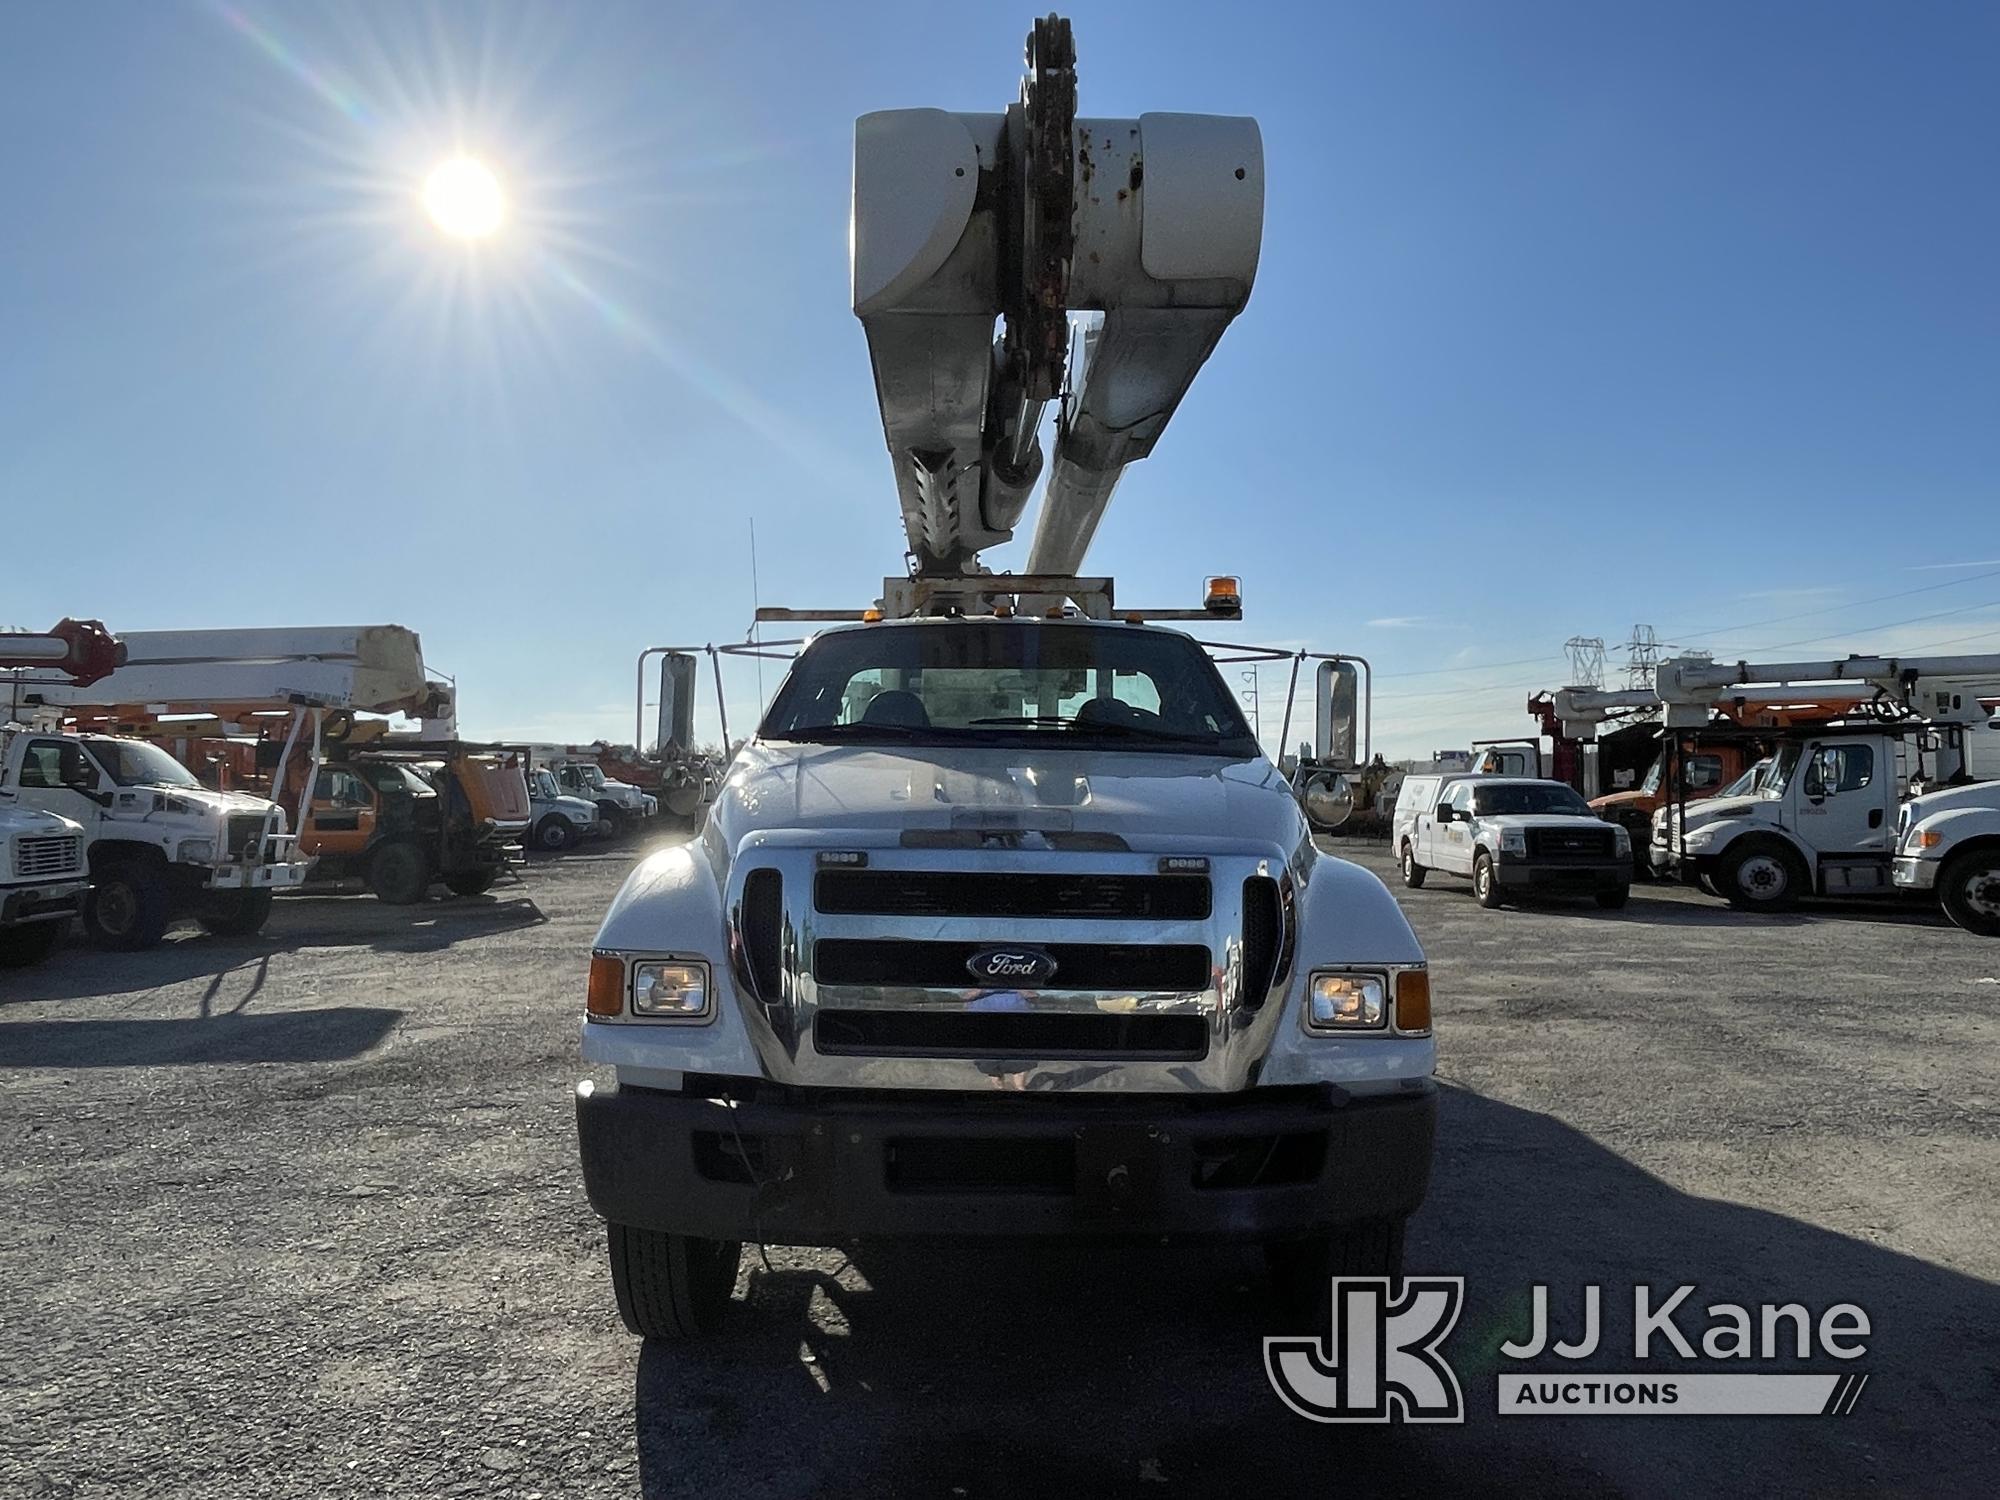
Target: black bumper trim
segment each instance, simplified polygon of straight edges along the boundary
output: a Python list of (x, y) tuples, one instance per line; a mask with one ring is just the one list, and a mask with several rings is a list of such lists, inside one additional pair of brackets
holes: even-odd
[[(1328, 1085), (1187, 1100), (1113, 1095), (989, 1098), (957, 1094), (842, 1097), (836, 1090), (740, 1104), (646, 1090), (577, 1091), (577, 1121), (586, 1191), (594, 1210), (611, 1222), (714, 1239), (829, 1246), (875, 1236), (1136, 1236), (1191, 1240), (1261, 1240), (1410, 1215), (1423, 1201), (1431, 1169), (1438, 1095), (1429, 1082), (1419, 1091), (1356, 1098)], [(1204, 1159), (1270, 1137), (1294, 1167), (1280, 1183), (1256, 1186), (1196, 1185)], [(957, 1151), (974, 1171), (997, 1158), (1057, 1165), (1057, 1180), (1008, 1176), (956, 1183), (936, 1173)], [(899, 1163), (923, 1161), (921, 1184), (899, 1179)]]

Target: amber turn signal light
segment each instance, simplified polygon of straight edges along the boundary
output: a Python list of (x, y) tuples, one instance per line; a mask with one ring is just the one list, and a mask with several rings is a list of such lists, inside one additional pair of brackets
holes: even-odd
[(1406, 1032), (1422, 1032), (1431, 1030), (1431, 1001), (1428, 974), (1426, 970), (1411, 969), (1400, 972), (1397, 977), (1394, 1023), (1397, 1029)]
[(587, 1015), (602, 1017), (615, 1017), (623, 1014), (625, 969), (623, 960), (616, 957), (593, 956), (590, 962), (587, 992)]

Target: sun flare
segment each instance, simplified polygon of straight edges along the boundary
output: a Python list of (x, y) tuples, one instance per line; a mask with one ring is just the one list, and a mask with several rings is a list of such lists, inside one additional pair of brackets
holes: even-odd
[(506, 203), (498, 176), (483, 163), (471, 157), (460, 156), (440, 164), (427, 178), (423, 191), (424, 206), (436, 227), (447, 236), (467, 240), (485, 239), (497, 231), (505, 218)]

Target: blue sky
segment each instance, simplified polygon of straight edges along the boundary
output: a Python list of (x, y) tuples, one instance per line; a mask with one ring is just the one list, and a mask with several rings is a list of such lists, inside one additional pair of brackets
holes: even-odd
[[(421, 631), (431, 664), (458, 677), (467, 732), (578, 740), (631, 733), (631, 659), (644, 644), (740, 637), (749, 623), (751, 518), (764, 602), (850, 606), (870, 600), (903, 548), (862, 337), (846, 303), (846, 219), (852, 117), (910, 104), (995, 111), (1015, 94), (1031, 6), (278, 5), (191, 3), (12, 7), (0, 24), (0, 511), (6, 515), (4, 624), (97, 615), (117, 629), (396, 621)], [(1719, 653), (2000, 648), (2000, 93), (2000, 10), (1981, 4), (1719, 4), (1073, 5), (1086, 115), (1173, 109), (1256, 114), (1266, 139), (1268, 215), (1257, 291), (1155, 452), (1127, 476), (1091, 557), (1133, 601), (1190, 598), (1207, 572), (1242, 574), (1250, 615), (1238, 636), (1364, 653), (1379, 669), (1377, 743), (1399, 755), (1527, 729), (1525, 694), (1567, 679), (1563, 640), (1655, 624), (1662, 639)], [(474, 251), (436, 235), (417, 202), (423, 175), (461, 148), (492, 162), (510, 194), (510, 225)]]

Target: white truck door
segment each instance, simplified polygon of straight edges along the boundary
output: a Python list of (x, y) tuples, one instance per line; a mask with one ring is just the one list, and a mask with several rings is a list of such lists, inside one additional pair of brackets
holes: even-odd
[(1895, 781), (1893, 760), (1887, 740), (1858, 739), (1821, 741), (1809, 746), (1798, 774), (1797, 831), (1802, 840), (1820, 854), (1888, 853), (1894, 836)]
[(106, 780), (82, 747), (72, 740), (50, 737), (30, 737), (23, 746), (15, 783), (21, 803), (68, 817), (85, 826), (87, 839), (95, 838), (103, 805), (93, 797)]
[(1472, 825), (1469, 819), (1474, 787), (1472, 781), (1460, 781), (1450, 789), (1445, 798), (1455, 815), (1450, 823), (1437, 825), (1438, 848), (1432, 862), (1440, 868), (1452, 873), (1470, 875), (1472, 868)]

